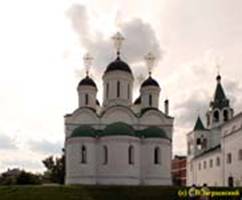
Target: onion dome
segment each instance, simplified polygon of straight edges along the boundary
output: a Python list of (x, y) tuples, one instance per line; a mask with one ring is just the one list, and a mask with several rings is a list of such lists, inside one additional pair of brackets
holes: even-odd
[(85, 125), (82, 125), (80, 126), (73, 130), (73, 131), (70, 137), (72, 138), (73, 137), (94, 137), (96, 136), (95, 129), (89, 126)]
[(109, 72), (118, 70), (121, 71), (127, 72), (131, 74), (132, 74), (132, 72), (128, 64), (121, 60), (119, 56), (118, 56), (115, 61), (111, 62), (107, 67), (105, 71), (105, 74)]
[(141, 96), (139, 96), (134, 102), (135, 105), (137, 105), (141, 104)]
[(144, 129), (141, 131), (140, 132), (141, 136), (145, 138), (158, 138), (169, 139), (166, 134), (166, 132), (162, 129), (158, 127), (149, 127), (145, 129)]
[(157, 81), (155, 80), (150, 76), (142, 83), (141, 87), (150, 86), (160, 87)]
[(97, 88), (96, 84), (95, 83), (92, 78), (91, 78), (88, 76), (87, 76), (79, 82), (78, 87), (83, 86), (92, 86), (96, 88)]
[(128, 124), (121, 122), (117, 122), (113, 123), (109, 125), (107, 125), (103, 132), (102, 131), (101, 136), (135, 136), (135, 132), (132, 126)]

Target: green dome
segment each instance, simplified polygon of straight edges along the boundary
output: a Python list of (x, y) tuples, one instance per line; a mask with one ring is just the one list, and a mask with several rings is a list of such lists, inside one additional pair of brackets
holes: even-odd
[(135, 132), (132, 126), (122, 122), (115, 122), (117, 123), (113, 123), (109, 125), (107, 125), (103, 132), (102, 131), (101, 136), (135, 136)]
[(143, 136), (145, 138), (160, 138), (169, 139), (166, 134), (164, 130), (160, 128), (156, 127), (149, 127), (140, 131), (141, 136)]
[(71, 135), (71, 137), (94, 137), (96, 136), (95, 131), (95, 129), (89, 126), (85, 125), (82, 125), (80, 126), (75, 129), (74, 130)]

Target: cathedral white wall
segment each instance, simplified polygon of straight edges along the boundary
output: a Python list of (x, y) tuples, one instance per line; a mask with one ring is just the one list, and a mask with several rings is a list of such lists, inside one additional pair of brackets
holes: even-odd
[[(96, 147), (95, 138), (83, 137), (81, 138), (71, 138), (66, 141), (66, 146), (65, 144), (66, 150), (66, 184), (96, 184)], [(81, 163), (81, 151), (82, 145), (85, 145), (87, 154), (87, 161), (85, 164)]]
[[(110, 136), (101, 138), (97, 147), (97, 156), (98, 154), (97, 161), (97, 184), (116, 185), (136, 185), (140, 184), (140, 139), (135, 137), (125, 136)], [(102, 164), (103, 159), (103, 155), (100, 155), (100, 152), (104, 152), (102, 150), (103, 146), (108, 146), (108, 161), (106, 165)], [(134, 149), (134, 164), (129, 164), (129, 155), (128, 150), (130, 145), (132, 145)]]
[[(141, 160), (141, 183), (145, 185), (171, 185), (171, 145), (169, 141), (168, 140), (160, 139), (144, 139), (142, 143), (141, 152), (142, 157)], [(160, 163), (155, 165), (154, 160), (154, 154), (155, 148), (160, 148)]]

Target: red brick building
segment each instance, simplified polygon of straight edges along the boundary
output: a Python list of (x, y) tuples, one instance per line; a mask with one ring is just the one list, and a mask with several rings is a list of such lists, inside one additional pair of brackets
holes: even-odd
[(186, 184), (186, 156), (177, 156), (177, 155), (173, 158), (172, 163), (172, 172), (173, 184), (176, 185), (181, 186), (185, 186)]

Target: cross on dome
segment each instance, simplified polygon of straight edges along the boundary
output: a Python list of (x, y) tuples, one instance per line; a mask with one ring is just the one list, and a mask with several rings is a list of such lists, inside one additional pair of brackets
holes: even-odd
[(90, 53), (86, 53), (83, 57), (84, 64), (86, 71), (86, 75), (89, 76), (89, 74), (90, 68), (92, 64), (94, 59), (91, 55)]
[(145, 62), (146, 60), (146, 65), (148, 69), (149, 76), (151, 76), (152, 70), (154, 66), (154, 61), (155, 63), (156, 58), (152, 52), (150, 52), (144, 56)]
[(115, 46), (117, 53), (118, 58), (120, 54), (120, 48), (121, 50), (122, 43), (125, 39), (120, 32), (117, 32), (112, 38), (114, 42), (114, 48)]

